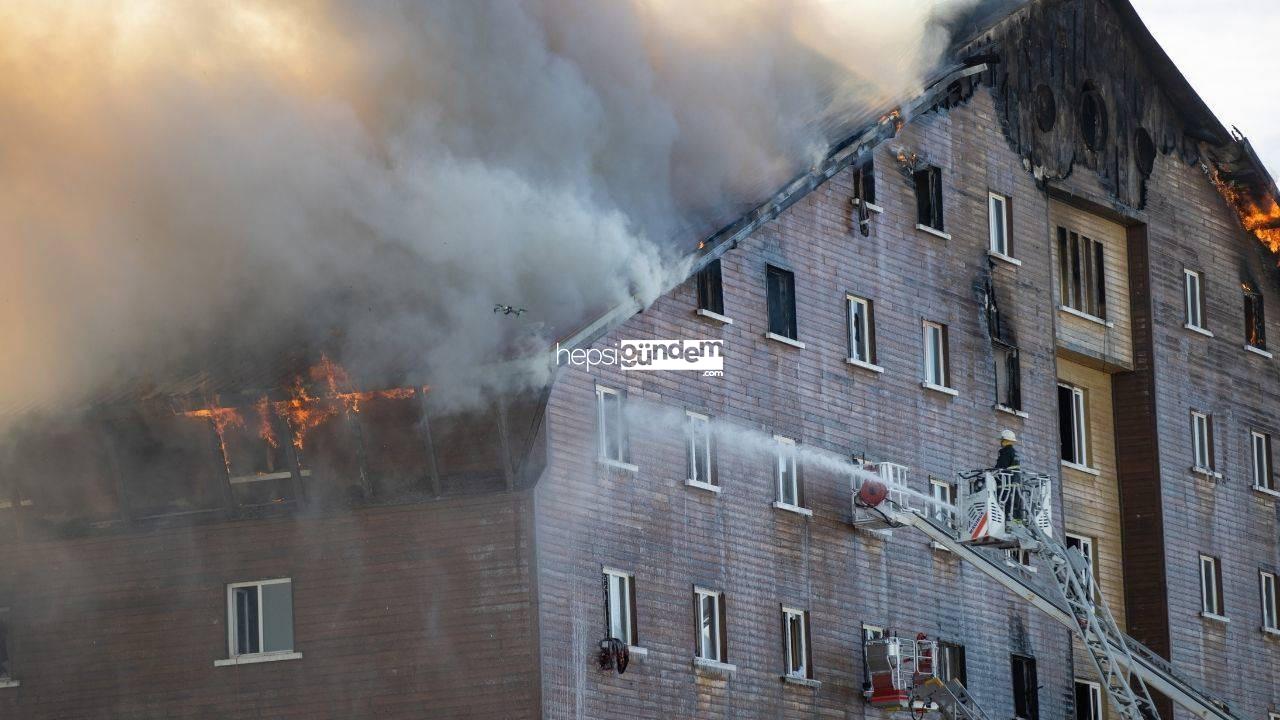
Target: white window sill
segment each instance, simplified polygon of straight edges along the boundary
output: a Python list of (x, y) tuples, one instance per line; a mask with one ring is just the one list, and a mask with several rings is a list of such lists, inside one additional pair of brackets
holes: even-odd
[(1251, 489), (1257, 493), (1273, 497), (1280, 497), (1280, 491), (1257, 485), (1253, 485)]
[(988, 250), (988, 256), (990, 257), (1015, 266), (1022, 266), (1022, 261), (994, 250)]
[(1060, 461), (1061, 466), (1073, 470), (1095, 476), (1100, 476), (1101, 472), (1097, 469), (1065, 460)]
[(698, 673), (711, 677), (727, 680), (731, 678), (738, 668), (734, 665), (700, 657), (693, 657), (693, 666)]
[(1273, 358), (1273, 354), (1269, 351), (1245, 343), (1244, 348), (1247, 352), (1248, 351), (1269, 359)]
[(631, 659), (644, 659), (648, 657), (648, 649), (643, 647), (638, 646), (628, 645), (628, 653)]
[(927, 225), (917, 223), (915, 227), (918, 230), (935, 236), (948, 241), (952, 239), (950, 234)]
[[(869, 202), (866, 205), (868, 211), (872, 213), (883, 213), (883, 208), (875, 203)], [(861, 201), (857, 198), (853, 198), (852, 203), (855, 207), (861, 205)]]
[(717, 494), (721, 493), (721, 488), (717, 485), (690, 479), (686, 479), (685, 484), (686, 486)]
[(884, 373), (884, 368), (880, 366), (854, 358), (847, 358), (846, 363), (850, 365), (868, 370), (877, 373)]
[(1210, 331), (1204, 328), (1187, 323), (1184, 323), (1184, 328), (1193, 332), (1209, 337), (1214, 337), (1214, 334)]
[(1103, 319), (1090, 314), (1064, 305), (1060, 305), (1059, 310), (1073, 316), (1110, 328), (1114, 328), (1114, 322)]
[(821, 682), (808, 678), (791, 675), (781, 675), (782, 682), (786, 684), (816, 689), (821, 688)]
[(1274, 628), (1262, 627), (1261, 630), (1263, 634), (1275, 638), (1280, 638), (1280, 628)]
[(272, 653), (261, 653), (242, 655), (233, 658), (216, 660), (214, 666), (219, 667), (281, 661), (301, 659), (303, 654), (296, 652), (274, 652)]
[(637, 465), (620, 461), (604, 458), (598, 458), (597, 461), (600, 465), (632, 473), (637, 473), (639, 469)]
[(930, 543), (933, 550), (941, 552), (950, 554), (951, 552), (947, 547), (935, 541)]
[(921, 386), (926, 389), (951, 396), (958, 396), (958, 391), (952, 388), (934, 384), (927, 382), (922, 382)]
[[(228, 481), (231, 484), (242, 484), (263, 481), (286, 479), (293, 477), (291, 471), (281, 471), (279, 472), (254, 474), (230, 477)], [(308, 475), (309, 471), (302, 471)]]
[(1017, 417), (1025, 419), (1029, 417), (1028, 413), (1000, 404), (993, 405), (994, 410), (1005, 413), (1017, 416)]
[(1228, 617), (1202, 611), (1199, 615), (1204, 619), (1226, 624), (1230, 622)]
[(0, 678), (0, 689), (9, 688), (15, 688), (21, 685), (20, 681), (12, 679), (6, 678)]
[(1191, 472), (1212, 479), (1220, 479), (1224, 476), (1221, 473), (1205, 467), (1191, 466)]
[(731, 318), (709, 310), (701, 308), (697, 308), (696, 313), (697, 315), (703, 317), (728, 325), (732, 325), (733, 321)]
[(770, 332), (764, 334), (764, 336), (769, 339), (800, 349), (805, 349), (805, 344), (797, 340)]
[(776, 509), (781, 510), (801, 515), (807, 517), (812, 517), (813, 513), (811, 509), (801, 507), (781, 502), (782, 501), (773, 501), (772, 506)]

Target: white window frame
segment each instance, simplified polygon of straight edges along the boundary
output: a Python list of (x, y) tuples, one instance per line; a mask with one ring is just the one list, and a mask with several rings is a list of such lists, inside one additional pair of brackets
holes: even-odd
[(1250, 430), (1250, 442), (1251, 464), (1253, 475), (1253, 488), (1272, 492), (1276, 491), (1271, 464), (1271, 438), (1270, 434), (1255, 430)]
[(1097, 569), (1095, 560), (1096, 556), (1095, 553), (1096, 543), (1093, 537), (1070, 532), (1064, 532), (1064, 542), (1068, 548), (1071, 547), (1071, 542), (1075, 541), (1089, 565), (1090, 572), (1096, 582), (1098, 579)]
[(1068, 383), (1059, 382), (1057, 386), (1067, 389), (1071, 392), (1072, 414), (1073, 425), (1072, 432), (1074, 460), (1063, 459), (1063, 463), (1071, 467), (1091, 469), (1089, 461), (1089, 428), (1087, 395), (1085, 389)]
[(701, 487), (714, 488), (716, 484), (713, 471), (712, 444), (712, 430), (709, 416), (692, 411), (686, 411), (686, 437), (687, 467), (690, 475), (687, 479), (689, 484)]
[[(782, 606), (784, 633), (785, 673), (788, 677), (799, 678), (810, 678), (810, 671), (808, 661), (809, 641), (807, 631), (808, 623), (807, 618), (808, 612), (797, 608)], [(799, 658), (795, 657), (793, 653), (793, 620), (799, 629)]]
[(1185, 307), (1184, 318), (1185, 322), (1184, 327), (1191, 330), (1208, 331), (1205, 318), (1205, 304), (1203, 294), (1203, 278), (1202, 273), (1184, 268), (1184, 301)]
[[(695, 597), (697, 601), (697, 638), (697, 657), (701, 659), (721, 663), (725, 662), (722, 651), (725, 642), (721, 635), (721, 629), (724, 625), (721, 615), (723, 592), (706, 588), (695, 587)], [(706, 604), (707, 598), (711, 600), (712, 611), (711, 615), (710, 636), (705, 631), (707, 625)]]
[(1201, 554), (1199, 558), (1200, 581), (1202, 593), (1202, 614), (1214, 618), (1226, 617), (1222, 605), (1222, 589), (1219, 585), (1218, 579), (1221, 572), (1218, 558)]
[[(626, 428), (624, 415), (625, 411), (625, 393), (617, 389), (596, 385), (597, 406), (598, 458), (603, 463), (631, 469), (635, 467), (628, 462), (625, 436)], [(605, 396), (611, 396), (617, 399), (617, 416), (613, 419), (607, 418)], [(619, 457), (612, 457), (616, 453)]]
[(1277, 595), (1276, 573), (1260, 569), (1259, 574), (1262, 629), (1265, 633), (1280, 634), (1280, 599)]
[[(777, 504), (787, 508), (800, 508), (801, 504), (797, 462), (796, 441), (790, 438), (775, 435), (775, 487)], [(790, 502), (787, 498), (788, 483), (791, 495)]]
[[(606, 567), (603, 571), (606, 582), (607, 607), (610, 637), (615, 637), (629, 646), (636, 646), (634, 634), (635, 620), (633, 613), (635, 607), (634, 596), (634, 574), (629, 572)], [(615, 610), (620, 606), (626, 610), (621, 635), (616, 633), (619, 615)]]
[[(1009, 240), (1009, 197), (993, 192), (989, 192), (989, 249), (992, 254), (1002, 258), (1012, 258)], [(997, 217), (1001, 221), (997, 225)]]
[[(945, 330), (945, 324), (927, 320), (922, 320), (922, 337), (924, 356), (924, 385), (931, 389), (951, 390), (950, 383), (948, 361), (947, 334)], [(932, 341), (936, 336), (936, 345)]]
[[(262, 597), (262, 586), (293, 583), (291, 578), (275, 578), (271, 579), (230, 583), (226, 587), (228, 659), (215, 661), (215, 666), (229, 665), (280, 660), (288, 660), (301, 658), (302, 654), (296, 651), (296, 634), (294, 647), (288, 650), (264, 651), (264, 636), (266, 624), (264, 620), (265, 604)], [(254, 653), (238, 653), (236, 643), (237, 619), (235, 601), (235, 590), (247, 587), (258, 587), (258, 643), (259, 651)], [(291, 608), (290, 621), (295, 621)]]
[[(1075, 678), (1074, 683), (1078, 685), (1088, 686), (1091, 704), (1091, 720), (1106, 720), (1103, 714), (1102, 693), (1100, 683), (1093, 681), (1079, 678)], [(1075, 718), (1079, 718), (1078, 710)]]
[(954, 508), (956, 503), (956, 486), (942, 478), (929, 477), (931, 496), (937, 504), (932, 509), (931, 513), (934, 519), (951, 526), (953, 514), (939, 506), (944, 504)]
[(1032, 564), (1030, 551), (1023, 548), (1011, 548), (1005, 550), (1006, 561), (1010, 565), (1020, 566), (1035, 573), (1036, 569)]
[(1200, 411), (1191, 410), (1193, 437), (1193, 469), (1212, 474), (1212, 451), (1210, 445), (1210, 439), (1209, 418), (1208, 414)]
[[(876, 365), (872, 349), (874, 345), (872, 338), (874, 327), (871, 316), (872, 308), (870, 300), (850, 294), (846, 294), (846, 307), (848, 323), (848, 343), (850, 354), (848, 359), (851, 363), (874, 369)], [(861, 309), (860, 313), (854, 311), (856, 307)]]

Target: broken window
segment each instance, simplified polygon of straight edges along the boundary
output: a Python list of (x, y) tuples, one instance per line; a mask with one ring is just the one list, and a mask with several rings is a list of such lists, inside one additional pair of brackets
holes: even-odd
[(936, 388), (950, 388), (950, 377), (947, 328), (944, 324), (928, 321), (923, 321), (924, 362), (924, 381), (926, 385)]
[(1263, 296), (1252, 283), (1245, 281), (1242, 285), (1244, 297), (1244, 313), (1246, 337), (1246, 341), (1249, 346), (1261, 350), (1266, 350), (1265, 321)]
[(1035, 658), (1018, 655), (1012, 655), (1011, 660), (1013, 683), (1014, 715), (1020, 720), (1038, 720), (1038, 683)]
[(1225, 617), (1225, 610), (1223, 599), (1221, 566), (1218, 558), (1210, 556), (1199, 555), (1202, 596), (1202, 613), (1216, 617)]
[(1186, 327), (1191, 329), (1206, 330), (1204, 297), (1202, 288), (1203, 280), (1201, 273), (1184, 268), (1184, 286), (1185, 320)]
[(1021, 410), (1020, 368), (1018, 348), (996, 340), (993, 344), (993, 351), (995, 362), (996, 389), (997, 393), (996, 403), (998, 407), (1015, 411)]
[(422, 429), (426, 421), (421, 391), (413, 388), (382, 393), (361, 402), (358, 419), (365, 450), (365, 465), (373, 495), (379, 497), (393, 497), (399, 494), (422, 489), (426, 484), (429, 462), (426, 436)]
[(767, 269), (767, 289), (769, 333), (793, 340), (798, 339), (794, 289), (794, 277), (793, 272), (769, 265)]
[(1272, 470), (1271, 435), (1255, 430), (1250, 432), (1253, 483), (1253, 487), (1269, 490), (1276, 490)]
[(223, 428), (221, 438), (227, 461), (232, 496), (239, 507), (261, 507), (281, 505), (296, 499), (292, 465), (289, 458), (290, 435), (286, 432), (284, 422), (271, 404), (265, 400), (242, 411), (242, 422), (226, 424)]
[(1264, 571), (1260, 571), (1260, 591), (1262, 626), (1265, 631), (1280, 632), (1280, 605), (1277, 598), (1276, 577), (1274, 573)]
[(1077, 467), (1088, 467), (1088, 420), (1085, 389), (1061, 383), (1058, 387), (1059, 420), (1061, 455), (1061, 461)]
[(637, 644), (637, 626), (635, 616), (634, 578), (631, 573), (605, 568), (604, 574), (606, 621), (610, 638), (616, 638), (631, 647)]
[(1030, 569), (1032, 565), (1031, 555), (1030, 551), (1021, 548), (1005, 549), (1006, 560), (1010, 564), (1016, 564)]
[(1095, 574), (1094, 565), (1094, 543), (1093, 538), (1081, 535), (1070, 533), (1065, 533), (1065, 544), (1068, 549), (1076, 549), (1085, 559), (1089, 567), (1091, 575)]
[(1103, 244), (1064, 227), (1058, 227), (1059, 293), (1061, 305), (1098, 319), (1106, 319), (1106, 288)]
[(138, 410), (116, 419), (109, 425), (110, 435), (116, 448), (120, 473), (131, 512), (141, 518), (191, 514), (214, 510), (224, 505), (225, 496), (226, 466), (213, 425), (206, 419), (176, 414), (167, 408), (162, 410)]
[(1214, 467), (1213, 439), (1212, 428), (1212, 415), (1193, 410), (1191, 414), (1193, 446), (1193, 469), (1203, 472), (1212, 472)]
[(628, 463), (629, 452), (624, 412), (625, 392), (597, 385), (599, 457), (602, 460), (620, 463)]
[(696, 646), (698, 658), (716, 662), (727, 662), (727, 649), (724, 593), (718, 591), (695, 587), (695, 606), (698, 634)]
[(775, 435), (775, 474), (778, 503), (790, 507), (800, 507), (803, 502), (798, 472), (795, 440)]
[(783, 637), (785, 660), (785, 674), (789, 677), (808, 679), (812, 677), (812, 663), (810, 659), (809, 634), (809, 612), (783, 606), (782, 611)]
[(429, 410), (428, 424), (436, 466), (440, 493), (445, 494), (468, 494), (500, 490), (506, 486), (506, 464), (510, 460), (502, 454), (502, 439), (498, 427), (501, 418), (495, 405), (444, 410)]
[(1076, 679), (1074, 683), (1075, 691), (1075, 720), (1103, 720), (1102, 711), (1102, 702), (1100, 685), (1094, 682)]
[(965, 649), (963, 645), (946, 642), (938, 642), (938, 660), (936, 668), (937, 677), (945, 683), (954, 680), (967, 687), (967, 676), (965, 654)]
[(873, 158), (869, 157), (865, 162), (853, 171), (853, 198), (856, 205), (864, 202), (870, 205), (876, 205), (876, 191), (874, 165)]
[(248, 655), (293, 652), (293, 610), (291, 580), (287, 578), (233, 584), (228, 586), (229, 657), (233, 659)]
[(994, 193), (989, 193), (989, 248), (990, 252), (1006, 257), (1013, 257), (1013, 251), (1010, 239), (1012, 214), (1010, 201), (1008, 197)]
[(721, 273), (721, 259), (715, 259), (696, 274), (698, 308), (719, 315), (724, 316), (722, 280)]
[(711, 424), (708, 416), (690, 411), (686, 415), (686, 437), (688, 468), (688, 481), (692, 483), (713, 486), (719, 483), (716, 475), (713, 449)]
[(875, 365), (874, 313), (872, 300), (851, 295), (846, 295), (847, 305), (849, 360), (859, 364), (868, 365)]
[(937, 166), (930, 166), (913, 173), (917, 203), (917, 223), (940, 232), (944, 231), (942, 181), (942, 172)]

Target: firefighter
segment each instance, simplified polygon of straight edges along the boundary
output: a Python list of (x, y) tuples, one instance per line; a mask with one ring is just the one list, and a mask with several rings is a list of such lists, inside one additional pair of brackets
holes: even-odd
[(1001, 432), (1000, 441), (1001, 446), (996, 460), (995, 469), (999, 470), (1020, 471), (1020, 461), (1016, 447), (1017, 439), (1015, 434), (1012, 430), (1006, 429)]
[(1008, 487), (1002, 488), (1003, 504), (1007, 520), (1013, 522), (1024, 521), (1024, 509), (1021, 497), (1021, 476), (1020, 459), (1016, 448), (1017, 438), (1012, 430), (1006, 429), (1001, 432), (1000, 441), (1000, 448), (994, 469), (1007, 475), (1001, 474), (997, 483), (1008, 482)]

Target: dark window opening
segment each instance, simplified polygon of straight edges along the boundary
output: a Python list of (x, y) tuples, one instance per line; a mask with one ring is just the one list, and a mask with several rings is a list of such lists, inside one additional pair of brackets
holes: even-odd
[(1038, 720), (1038, 684), (1035, 659), (1018, 655), (1011, 655), (1015, 717), (1024, 720)]
[(1096, 152), (1101, 152), (1105, 147), (1108, 136), (1108, 123), (1106, 106), (1101, 94), (1091, 83), (1085, 83), (1081, 98), (1080, 117), (1082, 135), (1088, 148)]
[(767, 270), (768, 319), (770, 333), (792, 339), (797, 339), (796, 315), (794, 289), (794, 276), (792, 272), (768, 265)]
[(720, 315), (724, 315), (721, 269), (721, 260), (717, 258), (697, 273), (697, 286), (698, 308)]
[(1051, 88), (1045, 84), (1041, 84), (1035, 89), (1034, 106), (1034, 114), (1039, 131), (1046, 133), (1052, 131), (1056, 123), (1057, 110), (1055, 97)]
[(8, 608), (0, 608), (0, 679), (11, 679), (13, 669), (11, 665), (8, 640), (9, 636), (8, 627), (9, 613)]
[(1155, 145), (1148, 131), (1140, 127), (1135, 131), (1134, 142), (1134, 157), (1136, 166), (1143, 177), (1149, 177), (1153, 170), (1156, 151)]
[(1262, 350), (1266, 350), (1264, 302), (1261, 294), (1252, 283), (1245, 281), (1242, 285), (1244, 292), (1244, 312), (1246, 336), (1247, 343), (1252, 347)]
[(938, 647), (939, 661), (937, 665), (937, 677), (945, 683), (954, 680), (967, 687), (967, 677), (965, 655), (965, 649), (963, 645), (944, 642), (939, 642)]
[(997, 404), (1002, 407), (1014, 410), (1021, 410), (1020, 365), (1018, 348), (996, 341), (994, 345), (997, 397)]
[(854, 171), (853, 182), (854, 192), (853, 196), (855, 200), (872, 204), (876, 204), (876, 191), (874, 169), (874, 161), (869, 157), (866, 162)]
[(1104, 255), (1102, 243), (1059, 226), (1058, 233), (1059, 284), (1060, 301), (1062, 305), (1100, 319), (1106, 319), (1106, 288)]
[(1075, 680), (1075, 720), (1102, 720), (1100, 685), (1091, 682)]
[(942, 177), (941, 170), (933, 165), (924, 169), (916, 171), (913, 175), (914, 179), (918, 214), (917, 223), (939, 231), (944, 231), (942, 185)]
[(236, 629), (236, 641), (235, 654), (240, 655), (251, 654), (260, 652), (259, 635), (258, 586), (254, 586), (235, 588), (234, 594)]

